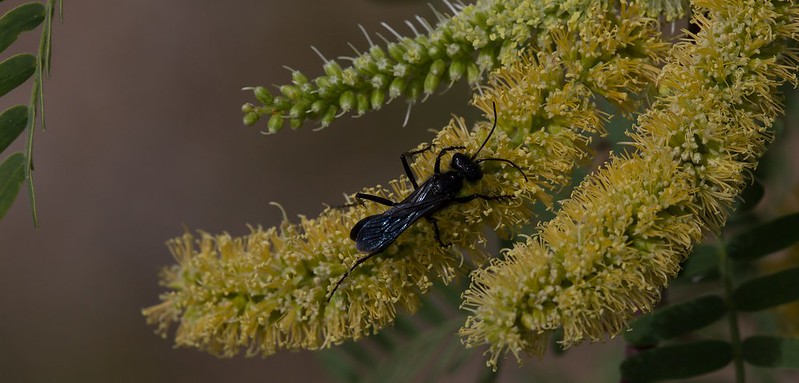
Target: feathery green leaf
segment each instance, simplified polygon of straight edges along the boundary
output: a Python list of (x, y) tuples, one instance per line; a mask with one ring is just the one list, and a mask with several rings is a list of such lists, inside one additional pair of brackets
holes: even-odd
[(637, 383), (673, 379), (681, 379), (698, 376), (717, 370), (727, 365), (732, 359), (732, 346), (727, 342), (715, 340), (707, 340), (690, 343), (656, 348), (644, 351), (625, 360), (621, 365), (622, 376), (624, 380)]
[(632, 330), (624, 333), (624, 338), (633, 345), (652, 345), (664, 340), (670, 339), (702, 328), (714, 322), (723, 317), (727, 310), (723, 299), (715, 295), (702, 297), (686, 302), (669, 306), (641, 316), (631, 324)]
[(36, 69), (36, 57), (29, 54), (18, 54), (7, 59), (0, 63), (0, 96), (3, 96), (29, 79), (34, 73)]
[(734, 301), (736, 309), (743, 311), (757, 311), (791, 302), (799, 299), (799, 267), (795, 267), (790, 269), (785, 270), (749, 281), (742, 284), (733, 292), (732, 297)]
[(799, 241), (799, 212), (794, 214), (786, 215), (751, 229), (736, 236), (729, 241), (727, 245), (728, 253), (731, 259), (738, 260), (754, 260), (783, 249)]
[(26, 125), (28, 112), (27, 107), (23, 105), (18, 105), (5, 110), (0, 116), (0, 152), (4, 151), (24, 130)]
[(25, 156), (21, 153), (14, 153), (0, 164), (0, 219), (5, 215), (15, 199), (20, 188), (24, 180), (25, 174), (24, 168), (25, 164)]
[(744, 360), (753, 365), (763, 367), (790, 368), (799, 368), (799, 339), (793, 338), (784, 338), (769, 336), (753, 336), (743, 341), (742, 346), (742, 352)]
[(683, 264), (682, 269), (675, 282), (696, 282), (710, 278), (718, 274), (719, 261), (718, 252), (715, 246), (701, 244), (694, 247), (692, 253)]
[(9, 11), (0, 18), (0, 53), (16, 41), (20, 33), (35, 29), (44, 20), (45, 14), (45, 9), (43, 5), (39, 3), (25, 3)]

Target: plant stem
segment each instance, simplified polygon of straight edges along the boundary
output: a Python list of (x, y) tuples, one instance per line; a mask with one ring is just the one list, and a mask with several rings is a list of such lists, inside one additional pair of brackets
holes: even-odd
[(745, 373), (741, 351), (741, 339), (738, 324), (737, 312), (732, 297), (733, 287), (731, 263), (727, 253), (725, 244), (717, 238), (718, 248), (718, 254), (720, 258), (720, 272), (724, 286), (724, 297), (726, 305), (728, 309), (728, 321), (730, 329), (730, 341), (732, 346), (733, 356), (733, 360), (735, 367), (736, 379), (736, 383), (745, 383)]

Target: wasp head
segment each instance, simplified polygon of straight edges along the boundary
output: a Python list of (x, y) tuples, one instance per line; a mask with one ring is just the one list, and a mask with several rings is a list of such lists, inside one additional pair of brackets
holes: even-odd
[(463, 176), (467, 181), (472, 182), (478, 181), (482, 178), (483, 174), (479, 164), (463, 153), (455, 153), (452, 158), (450, 166), (453, 169)]

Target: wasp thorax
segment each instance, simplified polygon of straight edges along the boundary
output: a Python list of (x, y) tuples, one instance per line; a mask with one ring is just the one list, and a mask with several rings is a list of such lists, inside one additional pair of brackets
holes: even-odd
[(463, 153), (455, 153), (452, 158), (450, 166), (464, 177), (468, 182), (474, 182), (481, 179), (483, 175), (478, 163)]

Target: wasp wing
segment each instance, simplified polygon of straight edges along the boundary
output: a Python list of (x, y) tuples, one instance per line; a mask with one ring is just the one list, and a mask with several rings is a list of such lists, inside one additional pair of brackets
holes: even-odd
[(359, 251), (364, 252), (374, 253), (383, 251), (409, 227), (419, 219), (440, 208), (448, 201), (445, 199), (434, 199), (420, 202), (399, 204), (391, 208), (382, 214), (369, 216), (360, 221), (356, 226), (357, 232), (353, 231), (356, 247)]

